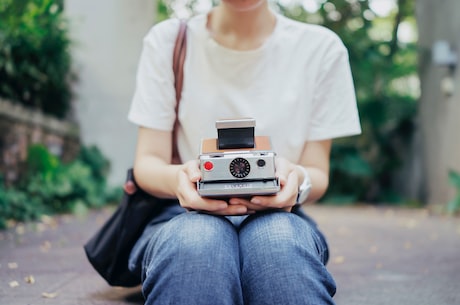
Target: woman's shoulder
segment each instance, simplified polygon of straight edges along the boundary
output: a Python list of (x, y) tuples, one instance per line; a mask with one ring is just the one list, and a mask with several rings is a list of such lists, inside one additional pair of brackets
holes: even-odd
[(182, 22), (186, 22), (189, 29), (196, 28), (202, 23), (203, 15), (197, 15), (187, 19), (171, 18), (161, 21), (153, 25), (145, 36), (143, 40), (150, 41), (174, 42), (179, 29), (180, 23)]
[(179, 26), (180, 20), (176, 18), (170, 18), (172, 19), (167, 19), (159, 22), (153, 25), (143, 39), (147, 40), (154, 39), (159, 39), (164, 40), (162, 39), (170, 37), (174, 38), (177, 33)]
[(343, 48), (343, 43), (340, 37), (334, 32), (328, 28), (324, 26), (315, 24), (311, 24), (294, 20), (282, 15), (278, 15), (278, 20), (280, 21), (280, 25), (281, 31), (283, 35), (288, 35), (300, 42), (304, 42), (308, 44), (315, 43), (324, 45), (335, 46), (339, 48)]

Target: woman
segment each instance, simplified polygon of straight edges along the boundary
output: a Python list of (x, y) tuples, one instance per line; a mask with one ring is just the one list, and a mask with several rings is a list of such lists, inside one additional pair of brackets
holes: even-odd
[[(175, 98), (171, 65), (174, 44), (179, 25), (179, 20), (168, 20), (153, 27), (144, 40), (144, 47), (139, 65), (136, 90), (128, 118), (139, 126), (137, 149), (134, 170), (137, 182), (141, 188), (159, 197), (177, 198), (179, 203), (166, 206), (163, 218), (147, 227), (131, 253), (130, 269), (143, 274), (143, 291), (147, 304), (334, 304), (335, 283), (325, 267), (328, 257), (327, 244), (317, 227), (299, 208), (301, 201), (314, 202), (324, 194), (328, 185), (331, 139), (361, 133), (347, 51), (336, 35), (322, 27), (295, 22), (273, 12), (265, 0), (224, 0), (207, 14), (194, 17), (188, 21), (187, 52), (184, 68), (184, 83), (179, 110), (178, 150), (183, 164), (175, 165), (171, 161)], [(196, 183), (201, 177), (197, 158), (201, 139), (215, 137), (214, 123), (219, 118), (252, 117), (256, 119), (256, 134), (270, 136), (276, 154), (276, 173), (282, 188), (276, 195), (222, 200), (201, 197), (196, 190)]]

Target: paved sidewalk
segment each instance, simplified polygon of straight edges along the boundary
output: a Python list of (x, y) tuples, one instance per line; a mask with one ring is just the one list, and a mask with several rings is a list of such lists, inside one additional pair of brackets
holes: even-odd
[[(338, 292), (335, 298), (338, 305), (460, 305), (460, 219), (433, 215), (425, 210), (417, 210), (365, 207), (334, 207), (316, 206), (306, 208), (318, 222), (328, 238), (332, 254), (328, 267), (338, 283)], [(37, 305), (44, 304), (75, 305), (82, 304), (87, 305), (144, 304), (138, 288), (125, 289), (109, 287), (93, 270), (86, 259), (82, 245), (110, 214), (108, 210), (90, 212), (86, 217), (63, 216), (55, 218), (47, 218), (37, 224), (20, 225), (10, 231), (0, 231), (0, 305)]]

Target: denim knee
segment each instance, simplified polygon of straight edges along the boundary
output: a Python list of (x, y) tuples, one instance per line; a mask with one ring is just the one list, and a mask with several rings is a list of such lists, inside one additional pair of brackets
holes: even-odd
[(216, 260), (222, 259), (222, 255), (228, 256), (231, 253), (221, 253), (225, 251), (229, 251), (233, 248), (237, 249), (238, 242), (235, 228), (225, 218), (193, 212), (180, 215), (169, 221), (158, 233), (156, 237), (151, 240), (147, 248), (147, 252), (144, 259), (147, 274), (151, 264), (163, 257), (173, 257), (177, 263), (181, 262), (181, 257), (189, 261), (194, 261), (195, 263), (206, 264), (200, 267), (210, 267), (216, 263)]
[(226, 218), (193, 212), (177, 216), (164, 225), (154, 238), (149, 243), (144, 259), (144, 277), (143, 290), (147, 300), (147, 304), (165, 304), (173, 300), (175, 304), (196, 304), (191, 301), (196, 300), (197, 304), (213, 304), (217, 295), (226, 300), (223, 304), (240, 304), (242, 299), (240, 277), (237, 230)]
[[(281, 211), (262, 213), (253, 217), (249, 217), (242, 225), (240, 231), (240, 238), (241, 248), (246, 251), (251, 255), (258, 257), (265, 255), (273, 251), (291, 253), (299, 251), (299, 248), (305, 249), (311, 254), (318, 257), (322, 262), (322, 256), (327, 247), (317, 235), (315, 230), (305, 220), (294, 214)], [(276, 259), (282, 259), (286, 256), (281, 256)]]
[(253, 304), (333, 304), (332, 297), (335, 293), (335, 283), (324, 265), (323, 260), (324, 247), (314, 228), (299, 216), (292, 213), (278, 211), (259, 214), (248, 218), (242, 225), (240, 229), (240, 248), (241, 278), (245, 302)]

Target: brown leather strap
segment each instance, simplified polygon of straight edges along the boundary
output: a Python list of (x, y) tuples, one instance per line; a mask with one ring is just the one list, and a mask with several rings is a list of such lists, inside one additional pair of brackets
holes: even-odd
[(174, 51), (173, 56), (173, 68), (175, 79), (176, 104), (176, 109), (178, 105), (181, 97), (183, 79), (183, 65), (185, 60), (186, 48), (186, 33), (187, 25), (186, 21), (181, 20), (179, 30), (176, 39)]
[(186, 40), (187, 24), (185, 20), (181, 20), (179, 29), (176, 40), (175, 45), (173, 56), (173, 69), (175, 80), (176, 105), (175, 108), (175, 123), (174, 121), (172, 144), (173, 142), (172, 155), (172, 164), (181, 164), (177, 146), (177, 133), (179, 125), (178, 112), (182, 92), (183, 80), (183, 68), (185, 59), (186, 51)]

